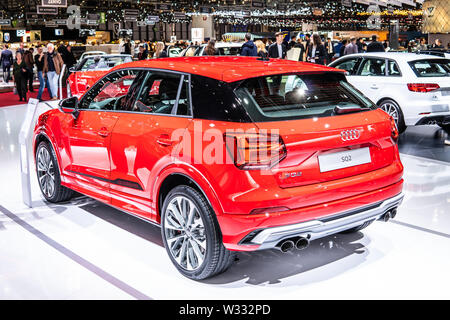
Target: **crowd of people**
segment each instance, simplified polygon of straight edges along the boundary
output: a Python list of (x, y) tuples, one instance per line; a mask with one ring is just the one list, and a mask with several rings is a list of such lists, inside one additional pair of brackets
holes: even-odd
[(37, 72), (37, 78), (39, 81), (39, 89), (37, 99), (42, 100), (42, 96), (45, 88), (47, 88), (49, 95), (53, 100), (57, 100), (58, 88), (58, 80), (61, 73), (63, 64), (69, 68), (76, 64), (76, 60), (72, 52), (72, 48), (70, 45), (66, 46), (62, 43), (56, 49), (54, 43), (48, 43), (44, 51), (44, 46), (40, 44), (26, 49), (24, 43), (21, 43), (14, 55), (7, 44), (4, 45), (0, 57), (0, 63), (3, 73), (3, 79), (4, 83), (8, 83), (12, 80), (15, 85), (15, 91), (19, 97), (19, 101), (27, 101), (27, 96), (28, 92), (34, 92), (35, 69)]

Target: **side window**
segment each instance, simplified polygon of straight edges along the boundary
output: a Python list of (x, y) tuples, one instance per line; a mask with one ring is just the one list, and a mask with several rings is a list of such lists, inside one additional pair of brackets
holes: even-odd
[(354, 75), (356, 72), (357, 68), (359, 64), (360, 58), (351, 58), (353, 59), (348, 59), (334, 66), (336, 68), (346, 70), (350, 75)]
[(79, 108), (81, 109), (104, 110), (120, 110), (122, 104), (126, 103), (128, 96), (128, 92), (139, 72), (138, 70), (133, 70), (127, 69), (111, 73), (102, 79), (93, 86), (92, 89), (87, 92), (80, 103)]
[(167, 114), (171, 114), (172, 110), (176, 103), (177, 96), (181, 78), (181, 75), (172, 73), (158, 72), (150, 71), (143, 85), (132, 111), (148, 113)]
[(363, 76), (385, 76), (386, 74), (386, 60), (384, 59), (379, 59), (369, 58), (364, 61), (361, 68), (360, 75)]
[(391, 76), (401, 76), (400, 70), (396, 62), (392, 60), (388, 60), (388, 75)]

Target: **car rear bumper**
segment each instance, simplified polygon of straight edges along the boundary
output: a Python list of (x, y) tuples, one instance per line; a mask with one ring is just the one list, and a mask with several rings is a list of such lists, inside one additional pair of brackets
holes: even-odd
[(388, 211), (399, 206), (403, 198), (402, 190), (403, 179), (394, 184), (377, 190), (338, 200), (307, 207), (282, 212), (253, 215), (241, 215), (225, 214), (217, 217), (222, 231), (224, 245), (228, 250), (245, 251), (250, 251), (274, 248), (280, 241), (293, 237), (303, 237), (313, 240), (358, 226), (368, 221), (377, 220)]

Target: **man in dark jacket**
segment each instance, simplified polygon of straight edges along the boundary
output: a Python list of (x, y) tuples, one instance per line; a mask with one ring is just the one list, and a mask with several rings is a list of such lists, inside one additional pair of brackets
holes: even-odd
[(257, 56), (257, 48), (253, 41), (251, 40), (251, 36), (248, 32), (245, 36), (245, 38), (246, 42), (242, 45), (240, 53), (241, 56)]
[(1, 54), (0, 61), (0, 65), (2, 68), (3, 72), (3, 76), (4, 82), (8, 83), (11, 77), (10, 71), (11, 67), (13, 64), (13, 54), (9, 49), (8, 45), (4, 45), (4, 49)]
[(285, 44), (283, 43), (284, 35), (282, 32), (278, 32), (275, 34), (276, 38), (276, 42), (271, 45), (270, 46), (268, 52), (269, 50), (269, 57), (272, 58), (276, 58), (285, 59), (287, 54), (287, 49)]
[(375, 35), (372, 36), (372, 41), (367, 47), (367, 52), (385, 52), (385, 48), (384, 48), (383, 44), (377, 41), (377, 36)]
[(24, 61), (27, 66), (27, 76), (26, 74), (28, 84), (28, 88), (30, 92), (34, 92), (33, 84), (34, 76), (34, 63), (35, 63), (33, 54), (34, 52), (34, 48), (30, 48), (24, 53), (23, 58)]

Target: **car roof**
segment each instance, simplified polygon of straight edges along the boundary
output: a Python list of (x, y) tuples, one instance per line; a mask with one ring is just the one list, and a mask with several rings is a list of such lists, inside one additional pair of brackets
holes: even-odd
[(181, 57), (154, 59), (130, 62), (114, 67), (111, 71), (129, 68), (148, 68), (161, 69), (182, 72), (203, 76), (226, 82), (232, 82), (260, 76), (266, 76), (279, 74), (303, 72), (305, 73), (326, 72), (343, 72), (345, 71), (321, 65), (309, 63), (278, 59), (271, 59), (267, 61), (258, 60), (257, 57), (225, 56), (201, 56), (199, 57)]
[(345, 55), (344, 58), (346, 58), (354, 56), (363, 56), (361, 57), (367, 56), (394, 59), (398, 61), (400, 60), (405, 61), (410, 61), (424, 59), (435, 59), (444, 58), (442, 57), (434, 56), (427, 54), (421, 54), (405, 52), (368, 52), (366, 53), (359, 53), (355, 54)]

